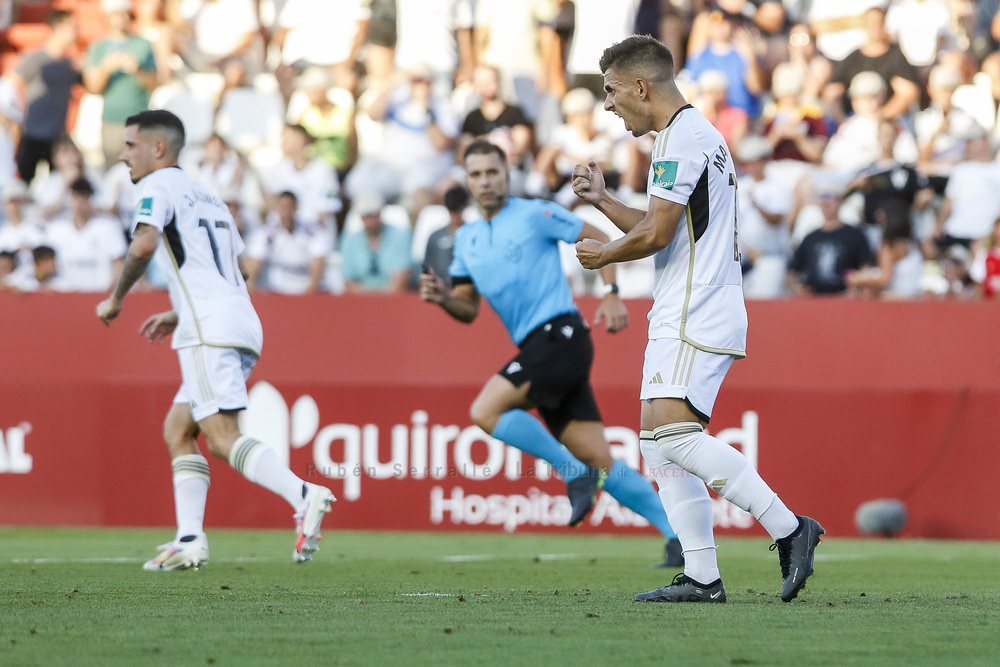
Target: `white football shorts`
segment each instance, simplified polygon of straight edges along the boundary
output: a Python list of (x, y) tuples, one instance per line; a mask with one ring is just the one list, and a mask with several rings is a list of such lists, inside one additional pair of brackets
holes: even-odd
[(705, 420), (711, 417), (712, 410), (723, 381), (734, 360), (734, 356), (707, 352), (679, 339), (669, 338), (649, 339), (645, 352), (640, 399), (647, 400), (658, 398), (682, 398)]
[(173, 402), (189, 404), (193, 418), (197, 422), (211, 415), (224, 410), (239, 410), (247, 408), (248, 396), (246, 383), (258, 359), (255, 353), (245, 349), (197, 345), (176, 350), (180, 361), (182, 384)]

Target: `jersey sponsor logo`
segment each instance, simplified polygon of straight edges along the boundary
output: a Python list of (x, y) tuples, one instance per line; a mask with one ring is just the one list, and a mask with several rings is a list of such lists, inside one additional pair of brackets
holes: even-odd
[(137, 214), (140, 215), (148, 216), (152, 215), (153, 203), (153, 199), (150, 197), (141, 199), (137, 206)]
[(672, 190), (677, 175), (678, 163), (675, 161), (657, 161), (652, 165), (653, 177), (652, 186)]

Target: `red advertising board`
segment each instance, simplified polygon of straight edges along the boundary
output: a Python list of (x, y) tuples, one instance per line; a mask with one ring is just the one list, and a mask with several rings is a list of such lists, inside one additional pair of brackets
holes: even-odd
[[(1000, 469), (995, 433), (1000, 404), (1000, 361), (996, 352), (1000, 310), (995, 304), (944, 302), (895, 303), (820, 299), (750, 303), (749, 357), (733, 365), (708, 430), (743, 450), (791, 509), (817, 517), (832, 534), (855, 535), (854, 512), (861, 503), (876, 498), (901, 498), (910, 512), (905, 536), (1000, 539), (1000, 508), (976, 473)], [(515, 351), (496, 317), (488, 311), (473, 325), (461, 325), (415, 297), (289, 297), (261, 295), (254, 297), (265, 328), (264, 354), (251, 380), (251, 399), (243, 427), (275, 448), (297, 474), (330, 486), (339, 499), (329, 526), (356, 529), (542, 531), (561, 529), (569, 513), (563, 484), (530, 457), (491, 438), (470, 423), (468, 408), (481, 386)], [(170, 307), (164, 294), (131, 294), (122, 317), (107, 329), (93, 315), (99, 295), (0, 295), (0, 525), (172, 525), (173, 513), (169, 458), (160, 436), (162, 420), (180, 381), (176, 357), (167, 346), (149, 346), (136, 333), (146, 315)], [(631, 327), (616, 336), (596, 330), (595, 387), (615, 454), (638, 467), (638, 382), (645, 337), (646, 301), (630, 301)], [(213, 459), (207, 523), (211, 526), (291, 527), (290, 508), (279, 498), (247, 482), (223, 461)], [(654, 534), (652, 527), (604, 495), (582, 531)], [(717, 498), (716, 523), (721, 534), (764, 534), (746, 514)], [(597, 302), (584, 300), (581, 308), (591, 316)]]

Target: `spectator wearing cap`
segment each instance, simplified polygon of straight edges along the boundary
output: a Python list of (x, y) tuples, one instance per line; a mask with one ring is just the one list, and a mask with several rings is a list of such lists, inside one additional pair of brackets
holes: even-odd
[(747, 298), (756, 299), (775, 298), (784, 295), (790, 242), (790, 230), (787, 217), (791, 206), (792, 196), (791, 188), (779, 178), (769, 178), (766, 167), (773, 153), (770, 143), (759, 135), (749, 135), (734, 149), (734, 157), (739, 173), (739, 187), (737, 191), (739, 207), (739, 237), (744, 273), (744, 293)]
[(709, 16), (707, 33), (708, 39), (703, 49), (689, 57), (685, 69), (693, 80), (698, 80), (704, 71), (717, 70), (725, 74), (728, 83), (727, 98), (730, 105), (744, 110), (752, 119), (760, 116), (760, 96), (763, 91), (762, 78), (753, 47), (752, 39), (747, 29), (737, 24), (733, 16), (716, 9)]
[(615, 137), (610, 130), (598, 126), (594, 119), (598, 101), (587, 88), (576, 88), (567, 92), (561, 103), (564, 122), (553, 130), (550, 140), (540, 147), (526, 185), (527, 193), (532, 196), (545, 196), (549, 193), (555, 193), (555, 201), (571, 210), (581, 203), (572, 191), (570, 178), (576, 164), (585, 164), (590, 160), (596, 161), (604, 172), (608, 188), (617, 188), (620, 180), (620, 175), (614, 160)]
[(412, 279), (411, 248), (411, 235), (409, 229), (385, 224), (382, 220), (382, 211), (386, 202), (379, 194), (370, 192), (360, 194), (352, 204), (352, 210), (359, 215), (363, 224), (363, 229), (348, 232), (344, 235), (340, 250), (342, 260), (341, 269), (346, 291), (352, 293), (402, 293), (408, 289)]
[(296, 195), (299, 213), (303, 218), (319, 222), (332, 231), (336, 229), (336, 215), (342, 208), (339, 178), (336, 171), (328, 162), (316, 155), (313, 149), (313, 138), (303, 126), (296, 124), (287, 124), (282, 132), (281, 139), (282, 156), (277, 162), (260, 168), (260, 183), (269, 210), (275, 210), (277, 196), (284, 192), (291, 192)]
[(127, 251), (126, 238), (117, 220), (95, 212), (92, 202), (94, 188), (87, 179), (80, 177), (70, 184), (70, 203), (68, 216), (54, 220), (46, 226), (46, 244), (52, 247), (56, 253), (59, 277), (59, 288), (64, 291), (85, 292), (103, 292), (109, 290), (119, 275)]
[(30, 184), (34, 180), (38, 163), (43, 161), (51, 164), (53, 144), (67, 132), (66, 119), (74, 87), (81, 82), (81, 76), (71, 56), (78, 40), (78, 25), (73, 12), (53, 9), (48, 16), (49, 35), (41, 48), (24, 56), (16, 68), (3, 75), (14, 83), (15, 89), (24, 91), (24, 119), (16, 156), (17, 165), (21, 179)]
[[(883, 78), (875, 72), (865, 71), (854, 76), (849, 87), (849, 94), (854, 114), (841, 123), (828, 142), (821, 161), (826, 168), (837, 170), (851, 176), (875, 163), (882, 155), (878, 134), (879, 123), (885, 118), (882, 111), (886, 90)], [(895, 159), (905, 163), (916, 163), (917, 149), (911, 132), (900, 127), (900, 133), (893, 150)]]
[(773, 149), (773, 159), (815, 164), (819, 162), (829, 137), (828, 127), (823, 117), (823, 110), (817, 103), (804, 97), (805, 74), (802, 69), (791, 63), (783, 63), (775, 68), (772, 78), (772, 93), (775, 104), (765, 111), (763, 118), (763, 134)]
[(913, 124), (919, 151), (918, 165), (925, 174), (947, 176), (952, 166), (964, 158), (966, 137), (981, 129), (972, 115), (965, 110), (953, 104), (954, 91), (962, 84), (962, 73), (954, 65), (938, 64), (930, 72), (927, 89), (931, 102), (927, 108), (915, 114)]
[(0, 194), (3, 210), (3, 222), (0, 222), (0, 251), (14, 253), (18, 264), (31, 266), (31, 250), (45, 242), (45, 233), (42, 227), (30, 217), (31, 198), (27, 186), (23, 181), (15, 179), (4, 185)]
[(739, 146), (749, 130), (750, 120), (745, 109), (731, 105), (728, 100), (728, 92), (729, 84), (726, 74), (718, 70), (705, 70), (697, 79), (698, 95), (692, 102), (720, 132), (730, 147)]
[(873, 258), (868, 239), (862, 232), (842, 221), (839, 212), (843, 200), (844, 190), (836, 181), (824, 179), (815, 184), (815, 193), (823, 219), (822, 225), (807, 235), (795, 250), (789, 263), (788, 281), (790, 291), (797, 295), (829, 295), (842, 294), (847, 291), (847, 274), (873, 265)]
[(103, 98), (102, 123), (102, 147), (105, 169), (116, 162), (124, 144), (125, 120), (148, 107), (150, 92), (156, 87), (157, 75), (153, 46), (148, 40), (133, 33), (132, 0), (101, 0), (101, 7), (109, 25), (109, 33), (107, 37), (92, 44), (87, 53), (87, 62), (83, 71), (83, 81), (87, 91)]
[(297, 215), (297, 201), (294, 193), (287, 191), (278, 196), (275, 210), (269, 216), (264, 225), (252, 234), (247, 245), (247, 287), (252, 291), (263, 289), (290, 295), (316, 293), (323, 289), (322, 281), (327, 257), (332, 249), (332, 238), (329, 230), (316, 222), (303, 219)]
[(868, 8), (863, 15), (866, 38), (864, 45), (851, 53), (834, 67), (830, 82), (824, 87), (823, 98), (829, 112), (839, 122), (843, 120), (850, 107), (844, 95), (856, 75), (863, 72), (876, 72), (881, 78), (887, 95), (879, 111), (883, 118), (895, 119), (914, 110), (920, 99), (921, 87), (918, 71), (906, 58), (898, 44), (892, 40), (885, 28), (885, 9), (881, 6)]
[(933, 239), (925, 248), (925, 252), (932, 257), (945, 253), (951, 245), (959, 245), (969, 250), (974, 242), (990, 234), (996, 221), (1000, 216), (1000, 164), (995, 159), (996, 155), (989, 135), (981, 127), (972, 131), (966, 141), (966, 157), (952, 168), (938, 213)]

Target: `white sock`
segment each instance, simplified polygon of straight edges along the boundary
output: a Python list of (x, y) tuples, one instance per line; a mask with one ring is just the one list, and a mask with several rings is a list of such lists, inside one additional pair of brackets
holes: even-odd
[(230, 453), (230, 464), (249, 480), (283, 497), (297, 511), (301, 508), (303, 501), (303, 480), (296, 476), (277, 456), (273, 449), (256, 439), (244, 435), (236, 440)]
[(707, 434), (698, 422), (684, 422), (664, 425), (653, 430), (659, 450), (664, 457), (698, 476), (710, 487), (725, 498), (758, 519), (773, 539), (785, 537), (798, 526), (798, 519), (784, 505), (742, 454), (731, 446)]
[(209, 467), (206, 458), (200, 455), (182, 455), (172, 459), (173, 480), (177, 526), (176, 541), (188, 535), (198, 535), (204, 532), (204, 517), (208, 491), (210, 484)]
[(714, 535), (712, 503), (707, 488), (701, 479), (665, 458), (657, 446), (651, 431), (640, 431), (640, 448), (645, 459), (659, 488), (658, 494), (669, 521), (681, 543), (685, 561), (684, 574), (701, 584), (709, 584), (720, 578)]

